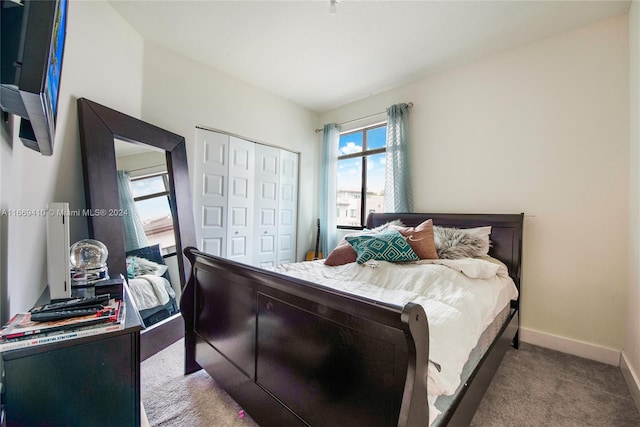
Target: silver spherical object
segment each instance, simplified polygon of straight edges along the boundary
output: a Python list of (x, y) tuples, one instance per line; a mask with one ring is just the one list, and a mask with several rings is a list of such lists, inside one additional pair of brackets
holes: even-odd
[(83, 239), (73, 244), (70, 248), (70, 266), (72, 282), (72, 287), (84, 286), (93, 284), (98, 281), (109, 279), (108, 268), (106, 263), (108, 256), (108, 252), (107, 248), (102, 242), (92, 239)]
[(93, 239), (83, 239), (73, 244), (70, 249), (70, 263), (72, 267), (90, 269), (104, 267), (106, 264), (108, 253), (107, 247), (101, 242)]

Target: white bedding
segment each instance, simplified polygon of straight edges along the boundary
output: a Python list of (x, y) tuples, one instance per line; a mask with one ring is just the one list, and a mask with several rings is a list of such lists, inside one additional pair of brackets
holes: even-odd
[(149, 274), (141, 275), (129, 280), (129, 287), (134, 301), (138, 310), (144, 310), (167, 304), (171, 297), (175, 297), (175, 292), (172, 288), (168, 280), (159, 276)]
[(425, 260), (400, 264), (383, 261), (371, 261), (362, 265), (351, 263), (339, 266), (325, 266), (323, 261), (315, 261), (280, 265), (272, 270), (372, 299), (402, 306), (409, 302), (419, 303), (424, 309), (428, 317), (430, 340), (429, 359), (442, 367), (440, 373), (431, 362), (429, 366), (428, 388), (430, 412), (430, 423), (440, 412), (432, 405), (438, 395), (452, 395), (458, 387), (463, 367), (483, 331), (510, 301), (517, 298), (518, 292), (513, 280), (509, 277), (506, 266), (494, 258), (486, 257), (455, 260)]

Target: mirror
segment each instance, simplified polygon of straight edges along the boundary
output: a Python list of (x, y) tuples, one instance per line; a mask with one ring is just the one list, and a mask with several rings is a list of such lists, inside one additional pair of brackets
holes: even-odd
[[(173, 217), (170, 210), (171, 204), (169, 178), (164, 151), (156, 148), (140, 144), (134, 144), (115, 138), (114, 143), (121, 207), (128, 215), (123, 215), (125, 239), (125, 250), (129, 251), (149, 246), (158, 245), (163, 257), (167, 257), (175, 253), (175, 236), (173, 228)], [(130, 268), (127, 262), (129, 273)]]
[(127, 272), (130, 287), (145, 326), (151, 326), (178, 312), (181, 292), (181, 285), (177, 268), (177, 258), (171, 205), (169, 177), (164, 151), (147, 145), (130, 143), (116, 138), (114, 142), (119, 195), (123, 222)]
[[(121, 274), (130, 278), (131, 269), (127, 270), (127, 255), (147, 259), (152, 257), (136, 252), (159, 244), (166, 254), (175, 253), (173, 268), (170, 261), (164, 263), (170, 265), (165, 275), (175, 293), (177, 310), (181, 292), (188, 278), (188, 262), (183, 254), (183, 247), (196, 246), (185, 141), (183, 137), (86, 99), (80, 98), (78, 105), (86, 203), (91, 212), (106, 212), (88, 217), (90, 237), (102, 241), (107, 247), (110, 253), (107, 261), (110, 277), (117, 277)], [(158, 198), (164, 198), (170, 215), (163, 218), (155, 217), (161, 223), (146, 242), (130, 243), (130, 233), (124, 233), (129, 227), (129, 210), (124, 208), (118, 181), (118, 168), (128, 170), (130, 180), (132, 170), (136, 178), (153, 176), (151, 184), (163, 184), (166, 192)], [(141, 361), (184, 336), (184, 323), (181, 314), (177, 313), (167, 318), (155, 323), (141, 332)], [(156, 193), (143, 193), (140, 197), (143, 202)], [(134, 193), (139, 192), (135, 185), (130, 185)], [(144, 187), (148, 181), (137, 187)], [(173, 232), (165, 232), (172, 227)]]

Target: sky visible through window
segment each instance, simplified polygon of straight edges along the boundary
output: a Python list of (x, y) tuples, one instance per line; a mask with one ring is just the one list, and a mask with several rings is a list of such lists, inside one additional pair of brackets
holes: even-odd
[[(339, 190), (344, 189), (356, 189), (361, 188), (361, 166), (362, 162), (360, 158), (355, 158), (347, 160), (338, 161), (338, 184)], [(385, 168), (386, 158), (384, 154), (379, 154), (370, 157), (367, 163), (367, 190), (376, 193), (382, 193), (384, 189)], [(363, 132), (358, 132), (341, 135), (339, 143), (339, 154), (340, 156), (364, 151), (363, 150)], [(385, 147), (386, 141), (386, 126), (381, 126), (373, 129), (367, 130), (367, 150)]]
[[(159, 197), (136, 203), (136, 207), (140, 216), (144, 220), (149, 220), (166, 217), (171, 214), (167, 198), (165, 197)], [(131, 181), (131, 188), (134, 198), (142, 196), (166, 191), (162, 176), (158, 175), (153, 177)]]

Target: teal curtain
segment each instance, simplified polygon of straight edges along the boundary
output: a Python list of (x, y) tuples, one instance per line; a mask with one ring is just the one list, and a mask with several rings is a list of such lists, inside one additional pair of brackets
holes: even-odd
[(384, 206), (385, 212), (413, 212), (413, 197), (409, 166), (408, 147), (408, 107), (405, 103), (393, 105), (387, 109), (388, 120), (387, 125), (385, 189)]
[(324, 125), (323, 132), (323, 146), (322, 167), (320, 211), (320, 247), (326, 257), (331, 250), (337, 245), (337, 215), (336, 211), (337, 207), (337, 165), (340, 127), (333, 123)]
[(122, 216), (124, 228), (124, 236), (125, 250), (128, 251), (148, 246), (146, 237), (141, 220), (136, 209), (130, 185), (130, 177), (127, 171), (118, 170), (118, 186), (120, 201), (120, 207), (128, 214)]

